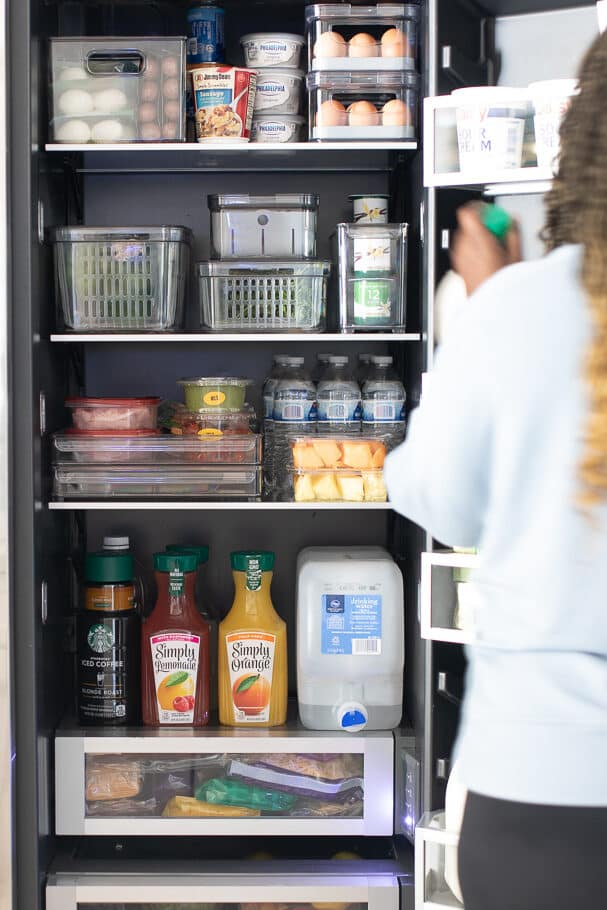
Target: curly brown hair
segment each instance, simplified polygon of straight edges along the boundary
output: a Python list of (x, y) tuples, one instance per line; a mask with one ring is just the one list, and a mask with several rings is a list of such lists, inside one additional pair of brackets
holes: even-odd
[(590, 410), (584, 433), (584, 448), (578, 470), (580, 485), (577, 504), (587, 509), (607, 499), (607, 172), (607, 117), (604, 112), (607, 77), (607, 32), (594, 42), (584, 59), (579, 72), (579, 94), (574, 97), (561, 126), (561, 147), (558, 173), (547, 197), (547, 214), (543, 236), (549, 250), (568, 243), (582, 244), (584, 249), (581, 279), (587, 297), (593, 328), (593, 336), (585, 359), (584, 374), (590, 401)]

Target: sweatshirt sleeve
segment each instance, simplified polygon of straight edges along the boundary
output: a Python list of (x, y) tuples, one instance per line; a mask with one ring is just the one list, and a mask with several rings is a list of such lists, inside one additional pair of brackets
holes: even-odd
[(421, 526), (446, 546), (478, 546), (483, 528), (488, 495), (492, 429), (491, 394), (493, 374), (488, 334), (486, 330), (487, 312), (482, 313), (481, 306), (492, 308), (481, 289), (470, 302), (470, 310), (460, 319), (443, 346), (439, 350), (419, 407), (413, 412), (406, 441), (387, 458), (384, 470), (390, 498), (396, 511)]

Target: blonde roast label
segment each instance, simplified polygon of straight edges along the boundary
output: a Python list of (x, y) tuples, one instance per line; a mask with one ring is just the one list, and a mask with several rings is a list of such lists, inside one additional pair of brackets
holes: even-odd
[(151, 636), (150, 641), (151, 654), (153, 667), (159, 724), (194, 724), (195, 697), (200, 657), (200, 636), (184, 631), (161, 632)]
[(226, 636), (226, 644), (234, 722), (242, 723), (260, 723), (269, 721), (276, 639), (274, 634), (259, 632), (237, 631)]

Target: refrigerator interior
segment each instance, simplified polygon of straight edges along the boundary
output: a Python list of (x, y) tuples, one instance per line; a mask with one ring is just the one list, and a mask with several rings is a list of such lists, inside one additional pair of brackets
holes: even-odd
[[(423, 342), (315, 341), (270, 343), (261, 338), (237, 342), (116, 342), (56, 343), (49, 340), (56, 328), (52, 257), (45, 233), (55, 225), (183, 224), (195, 230), (194, 260), (208, 256), (209, 219), (205, 196), (212, 192), (318, 192), (321, 197), (319, 255), (329, 257), (333, 225), (347, 216), (347, 195), (364, 191), (390, 193), (394, 220), (409, 221), (409, 330), (432, 338), (432, 292), (448, 261), (439, 243), (440, 229), (452, 227), (456, 204), (479, 193), (473, 190), (422, 191), (421, 154), (379, 151), (343, 154), (317, 150), (313, 155), (213, 154), (181, 159), (178, 153), (48, 153), (47, 42), (48, 36), (182, 34), (188, 4), (121, 0), (34, 0), (9, 5), (11, 100), (8, 129), (10, 144), (12, 313), (11, 317), (12, 575), (15, 705), (16, 892), (19, 910), (43, 908), (46, 874), (79, 876), (114, 863), (125, 873), (124, 858), (138, 862), (210, 857), (209, 875), (253, 850), (250, 838), (171, 838), (170, 847), (164, 839), (106, 836), (83, 838), (55, 835), (54, 742), (56, 730), (74, 713), (73, 620), (77, 603), (73, 566), (109, 532), (129, 533), (139, 562), (149, 567), (151, 554), (169, 542), (207, 541), (212, 549), (206, 576), (209, 599), (225, 613), (232, 602), (229, 551), (253, 545), (277, 551), (273, 598), (278, 611), (293, 629), (296, 554), (305, 546), (373, 544), (388, 547), (404, 572), (406, 596), (405, 720), (412, 725), (423, 766), (422, 810), (441, 808), (462, 695), (465, 661), (460, 646), (421, 641), (418, 621), (419, 553), (430, 545), (420, 531), (388, 511), (307, 511), (135, 509), (50, 510), (50, 433), (68, 424), (63, 402), (67, 394), (110, 395), (150, 394), (176, 398), (175, 379), (191, 374), (212, 374), (228, 363), (259, 385), (269, 369), (272, 353), (304, 354), (311, 367), (319, 350), (353, 355), (364, 350), (394, 355), (412, 404), (419, 396), (420, 373), (431, 364), (432, 350)], [(526, 81), (520, 32), (527, 33), (528, 16), (492, 20), (509, 12), (541, 12), (544, 32), (566, 21), (572, 65), (588, 39), (594, 7), (556, 14), (550, 10), (570, 3), (485, 0), (485, 17), (473, 3), (429, 0), (423, 17), (432, 27), (422, 42), (427, 92), (446, 92), (455, 86), (438, 67), (438, 47), (453, 42), (472, 60), (479, 60), (481, 44), (494, 38), (509, 82)], [(338, 850), (352, 850), (372, 862), (393, 864), (377, 871), (409, 885), (410, 849), (401, 838), (349, 838), (343, 834), (336, 838), (254, 838), (254, 849), (300, 863), (297, 872), (334, 873), (321, 862)], [(227, 0), (226, 13), (238, 17), (238, 35), (266, 28), (302, 33), (304, 1), (255, 3)], [(538, 200), (504, 200), (515, 212), (537, 218)], [(115, 897), (78, 900), (77, 906), (97, 910), (120, 906)], [(290, 695), (295, 695), (293, 634), (289, 635)], [(549, 75), (557, 75), (546, 62), (557, 45), (546, 40), (541, 54)], [(374, 873), (372, 864), (342, 870), (344, 876)], [(412, 906), (411, 888), (401, 888), (403, 907)], [(486, 67), (473, 72), (487, 81), (492, 75)], [(226, 58), (237, 58), (240, 49), (228, 46)], [(254, 869), (270, 877), (275, 865)], [(191, 287), (190, 314), (196, 309)]]

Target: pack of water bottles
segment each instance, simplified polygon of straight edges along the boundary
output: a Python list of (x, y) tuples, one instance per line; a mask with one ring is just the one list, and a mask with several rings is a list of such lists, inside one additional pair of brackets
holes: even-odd
[(264, 485), (267, 497), (278, 499), (293, 499), (292, 471), (293, 467), (292, 443), (294, 439), (310, 436), (337, 437), (343, 439), (360, 437), (381, 440), (388, 451), (401, 443), (405, 435), (406, 396), (404, 387), (394, 371), (392, 357), (369, 354), (359, 354), (358, 363), (354, 369), (346, 355), (318, 354), (314, 372), (307, 371), (304, 356), (274, 355), (272, 369), (263, 386), (264, 412)]

